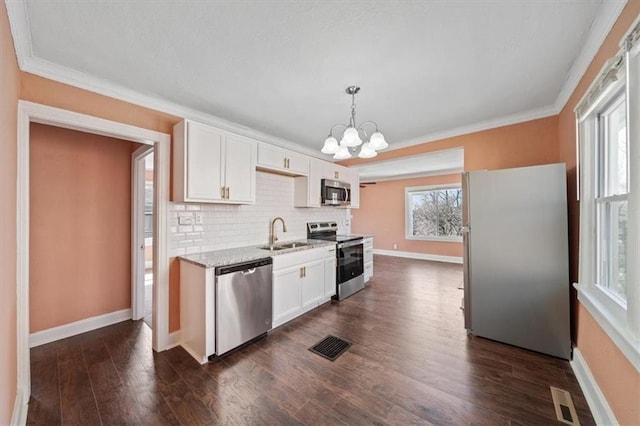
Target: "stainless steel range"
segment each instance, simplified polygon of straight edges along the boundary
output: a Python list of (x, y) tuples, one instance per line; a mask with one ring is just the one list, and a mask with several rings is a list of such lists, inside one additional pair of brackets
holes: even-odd
[(361, 236), (343, 235), (338, 235), (337, 232), (338, 227), (336, 222), (315, 222), (311, 223), (307, 223), (307, 239), (316, 239), (336, 242), (336, 255), (337, 259), (336, 276), (336, 294), (335, 299), (342, 300), (365, 288), (364, 275), (364, 252), (363, 239)]

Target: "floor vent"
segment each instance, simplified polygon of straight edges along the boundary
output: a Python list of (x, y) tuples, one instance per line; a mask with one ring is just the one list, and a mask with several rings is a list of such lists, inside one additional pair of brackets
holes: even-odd
[(576, 411), (572, 400), (571, 395), (568, 391), (551, 386), (550, 388), (554, 405), (557, 418), (560, 422), (571, 425), (578, 426), (580, 425)]
[(339, 338), (335, 336), (329, 335), (314, 345), (309, 350), (331, 361), (334, 361), (350, 347), (351, 343), (343, 339)]

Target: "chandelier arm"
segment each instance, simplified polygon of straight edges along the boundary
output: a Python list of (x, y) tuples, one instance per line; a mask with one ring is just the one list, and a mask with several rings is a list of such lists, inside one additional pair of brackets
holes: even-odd
[(376, 133), (378, 130), (378, 126), (376, 122), (374, 121), (369, 120), (362, 123), (358, 126), (358, 129), (362, 129), (364, 132), (363, 126), (370, 123), (375, 125), (375, 129)]
[(345, 124), (339, 123), (332, 125), (329, 132), (329, 136), (333, 136), (333, 129), (336, 127), (341, 126), (345, 128), (345, 129), (349, 127)]

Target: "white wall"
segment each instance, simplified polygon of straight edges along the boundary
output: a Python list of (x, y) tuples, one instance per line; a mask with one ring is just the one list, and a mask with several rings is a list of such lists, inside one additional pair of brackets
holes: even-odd
[[(350, 233), (350, 210), (330, 207), (314, 208), (293, 208), (294, 180), (290, 177), (257, 171), (256, 204), (252, 205), (206, 204), (189, 204), (170, 203), (169, 208), (170, 243), (169, 252), (170, 257), (235, 247), (264, 244), (268, 242), (270, 222), (274, 217), (281, 216), (285, 220), (288, 232), (283, 234), (280, 222), (276, 224), (276, 231), (280, 241), (306, 239), (306, 223), (320, 221), (337, 221), (340, 233)], [(178, 225), (178, 216), (194, 216), (195, 212), (203, 214), (203, 225)]]

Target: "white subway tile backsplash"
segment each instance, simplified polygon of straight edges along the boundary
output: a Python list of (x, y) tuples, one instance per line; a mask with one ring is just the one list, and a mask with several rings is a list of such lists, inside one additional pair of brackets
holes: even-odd
[[(184, 204), (170, 203), (169, 208), (170, 244), (170, 256), (176, 256), (214, 250), (267, 243), (271, 220), (278, 216), (283, 217), (289, 231), (283, 234), (280, 222), (276, 225), (276, 231), (280, 241), (286, 241), (306, 238), (306, 223), (320, 221), (337, 221), (340, 233), (350, 233), (350, 213), (349, 209), (321, 208), (293, 208), (294, 178), (257, 171), (256, 204), (252, 205), (204, 204)], [(178, 225), (178, 216), (192, 216), (194, 211), (199, 211), (203, 217), (202, 225)]]

